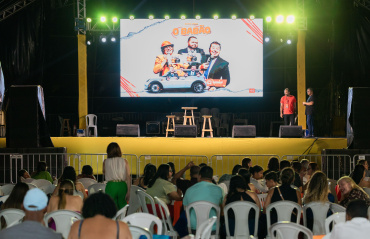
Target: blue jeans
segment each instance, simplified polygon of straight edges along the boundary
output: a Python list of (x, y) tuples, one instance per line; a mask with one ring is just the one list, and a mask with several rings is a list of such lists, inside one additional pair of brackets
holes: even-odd
[(307, 124), (309, 136), (314, 136), (314, 116), (313, 114), (311, 115), (307, 115)]

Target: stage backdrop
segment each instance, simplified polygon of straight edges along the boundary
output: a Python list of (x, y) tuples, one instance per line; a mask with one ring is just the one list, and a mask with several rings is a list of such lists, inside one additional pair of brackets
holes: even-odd
[(178, 19), (171, 20), (157, 19), (152, 20), (146, 19), (121, 19), (120, 24), (121, 28), (120, 37), (120, 92), (121, 97), (250, 97), (263, 96), (263, 19), (257, 19), (220, 19), (216, 20), (210, 19), (197, 20), (193, 19), (182, 20)]

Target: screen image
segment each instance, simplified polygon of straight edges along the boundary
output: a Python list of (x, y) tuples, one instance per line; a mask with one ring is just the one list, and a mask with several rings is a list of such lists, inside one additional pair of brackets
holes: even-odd
[(216, 19), (188, 19), (184, 20), (178, 19), (169, 20), (161, 19), (137, 19), (133, 20), (127, 19), (120, 19), (120, 97), (263, 97), (263, 19)]

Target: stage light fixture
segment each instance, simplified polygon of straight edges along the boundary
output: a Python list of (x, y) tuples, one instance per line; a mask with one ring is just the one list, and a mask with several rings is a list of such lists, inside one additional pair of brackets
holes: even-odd
[(288, 46), (289, 45), (293, 42), (289, 39), (287, 41)]
[(183, 14), (181, 17), (181, 20), (185, 20), (186, 18), (185, 14), (184, 16)]
[(149, 17), (149, 20), (153, 20), (154, 18), (153, 14), (152, 16), (151, 14)]
[(213, 19), (214, 17), (214, 21), (215, 20), (219, 19), (219, 16), (218, 15), (214, 15)]
[(270, 37), (268, 36), (266, 36), (264, 40), (265, 40), (266, 43), (270, 42)]
[(169, 20), (170, 17), (167, 15), (165, 16), (165, 20)]
[(101, 22), (105, 22), (106, 21), (106, 17), (104, 16), (103, 15), (100, 19)]
[(286, 21), (288, 24), (292, 24), (295, 20), (295, 17), (293, 15), (289, 15), (288, 17), (287, 15)]
[(284, 20), (284, 16), (280, 15), (279, 14), (276, 18), (276, 22), (278, 23), (282, 23)]
[(107, 39), (108, 38), (104, 35), (101, 35), (100, 38), (100, 42), (102, 43), (106, 43)]
[(231, 19), (232, 17), (232, 20), (236, 20), (237, 16), (236, 18), (236, 15), (232, 15)]
[(266, 17), (266, 22), (271, 22), (272, 20), (271, 16), (267, 16), (269, 17)]
[(91, 18), (87, 18), (86, 21), (90, 23), (91, 21), (92, 23), (92, 19)]
[(255, 16), (254, 15), (250, 15), (250, 19), (253, 20), (255, 19)]
[(130, 20), (134, 20), (134, 16), (130, 16), (129, 18)]
[(112, 20), (112, 22), (116, 23), (118, 20), (118, 18), (117, 17), (113, 17)]
[(91, 45), (92, 41), (91, 43), (91, 40), (87, 40), (86, 43), (87, 45)]
[(200, 16), (198, 14), (196, 17), (196, 20), (200, 20)]

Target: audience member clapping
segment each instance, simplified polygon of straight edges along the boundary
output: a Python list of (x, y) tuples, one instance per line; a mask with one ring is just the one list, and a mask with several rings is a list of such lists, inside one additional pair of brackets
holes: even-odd
[(360, 187), (353, 181), (353, 179), (347, 176), (344, 176), (338, 180), (338, 185), (341, 192), (341, 196), (340, 203), (342, 206), (347, 207), (351, 200), (360, 199), (365, 201), (368, 206), (370, 205), (370, 199), (368, 194)]
[(82, 168), (82, 172), (77, 177), (77, 179), (86, 178), (90, 178), (96, 180), (95, 176), (93, 174), (93, 168), (89, 165), (84, 165)]
[(143, 176), (140, 177), (134, 181), (133, 185), (139, 186), (140, 187), (144, 189), (147, 189), (149, 182), (154, 176), (157, 170), (156, 166), (150, 163), (148, 163), (144, 168), (144, 172)]
[(83, 199), (86, 199), (87, 195), (84, 188), (83, 184), (77, 181), (77, 178), (75, 169), (71, 166), (66, 166), (64, 169), (62, 174), (60, 178), (57, 186), (54, 191), (52, 195), (55, 196), (57, 196), (59, 191), (60, 185), (61, 182), (65, 180), (69, 180), (73, 182), (75, 187), (75, 193), (79, 192), (83, 195)]
[(250, 181), (255, 187), (257, 191), (257, 193), (260, 192), (264, 193), (268, 191), (266, 184), (260, 181), (263, 179), (263, 168), (257, 164), (249, 169), (250, 171), (251, 176)]
[(111, 219), (117, 214), (117, 208), (114, 202), (110, 196), (101, 192), (97, 193), (93, 194), (87, 198), (84, 204), (82, 211), (83, 220), (75, 222), (72, 226), (68, 238), (71, 239), (85, 239), (83, 238), (92, 239), (101, 239), (99, 238), (110, 239), (116, 238), (125, 239), (131, 239), (132, 237), (129, 229), (126, 223), (119, 221), (115, 221)]

